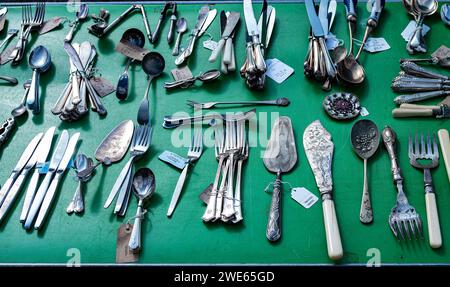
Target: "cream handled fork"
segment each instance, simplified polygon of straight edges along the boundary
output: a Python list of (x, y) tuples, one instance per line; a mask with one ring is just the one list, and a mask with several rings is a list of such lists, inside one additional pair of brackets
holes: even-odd
[(174, 211), (182, 191), (189, 167), (192, 163), (196, 161), (201, 157), (203, 149), (203, 137), (201, 128), (195, 128), (194, 132), (194, 136), (193, 136), (191, 145), (188, 152), (188, 161), (185, 166), (179, 178), (174, 191), (169, 207), (167, 214), (168, 217), (171, 217)]
[(290, 103), (289, 99), (285, 98), (279, 98), (275, 100), (261, 101), (234, 101), (236, 102), (231, 101), (217, 102), (199, 103), (189, 100), (187, 102), (188, 105), (196, 109), (210, 109), (215, 107), (219, 105), (263, 105), (284, 106), (288, 106)]
[[(432, 139), (429, 133), (426, 139), (422, 133), (420, 137), (420, 145), (419, 142), (419, 135), (416, 134), (414, 142), (411, 136), (409, 138), (409, 152), (410, 164), (416, 168), (423, 169), (424, 173), (425, 195), (428, 228), (429, 234), (429, 243), (432, 248), (439, 248), (442, 244), (442, 239), (436, 202), (435, 193), (433, 186), (432, 178), (430, 170), (436, 168), (439, 164), (439, 153), (435, 133)], [(425, 161), (427, 163), (419, 161), (421, 160)]]

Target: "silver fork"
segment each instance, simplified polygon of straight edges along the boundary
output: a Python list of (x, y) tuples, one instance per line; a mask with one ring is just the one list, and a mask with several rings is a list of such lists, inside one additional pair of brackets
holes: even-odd
[(422, 223), (419, 215), (416, 211), (414, 207), (409, 204), (406, 196), (403, 190), (403, 179), (400, 167), (399, 166), (396, 151), (396, 145), (397, 137), (394, 131), (390, 127), (386, 127), (382, 133), (383, 141), (389, 154), (394, 183), (398, 189), (396, 206), (392, 208), (389, 218), (389, 224), (392, 231), (397, 239), (404, 240), (406, 239), (405, 234), (406, 233), (408, 239), (411, 239), (411, 233), (414, 238), (423, 237), (422, 228)]
[(218, 105), (266, 105), (283, 106), (287, 106), (291, 103), (290, 102), (287, 98), (280, 98), (275, 100), (259, 101), (231, 101), (215, 102), (199, 103), (194, 101), (188, 100), (187, 101), (187, 105), (188, 105), (196, 109), (210, 109), (215, 107)]
[[(150, 126), (146, 125), (140, 125), (135, 128), (134, 135), (132, 141), (130, 149), (130, 153), (131, 157), (122, 170), (117, 179), (106, 202), (105, 203), (104, 208), (108, 208), (118, 193), (119, 193), (119, 197), (117, 201), (117, 204), (122, 204), (126, 195), (126, 192), (129, 187), (129, 183), (132, 173), (133, 162), (140, 156), (146, 153), (149, 147), (151, 140), (151, 136), (152, 130)], [(117, 205), (114, 213), (117, 213)]]
[(214, 182), (212, 190), (207, 206), (206, 210), (202, 218), (203, 221), (208, 222), (214, 219), (216, 211), (217, 203), (216, 205), (219, 189), (218, 191), (220, 177), (222, 170), (223, 163), (227, 156), (227, 154), (225, 151), (225, 136), (223, 128), (223, 124), (221, 121), (219, 125), (216, 121), (214, 128), (215, 147), (215, 151), (216, 159), (219, 161)]
[(249, 146), (246, 135), (245, 128), (245, 121), (241, 121), (238, 125), (238, 140), (242, 148), (240, 153), (238, 156), (237, 169), (236, 186), (234, 198), (234, 207), (236, 211), (235, 216), (232, 222), (237, 223), (243, 220), (241, 200), (241, 190), (242, 170), (243, 162), (248, 159), (249, 151)]
[[(430, 170), (436, 168), (439, 164), (439, 152), (435, 133), (432, 139), (429, 133), (425, 140), (424, 134), (420, 134), (420, 145), (419, 142), (419, 135), (416, 133), (414, 143), (411, 134), (409, 137), (409, 156), (411, 165), (418, 169), (423, 169), (424, 173), (424, 182), (427, 219), (429, 235), (429, 243), (432, 248), (439, 248), (442, 244), (442, 239), (440, 227), (434, 188), (433, 187), (433, 182)], [(423, 159), (426, 163), (418, 161)]]
[(190, 165), (201, 157), (203, 149), (203, 136), (201, 128), (194, 128), (194, 134), (191, 145), (188, 152), (188, 161), (181, 174), (179, 178), (172, 197), (168, 210), (167, 215), (168, 217), (172, 216), (181, 193), (187, 174)]
[(14, 60), (18, 55), (19, 51), (21, 48), (23, 43), (22, 40), (24, 37), (25, 28), (31, 23), (31, 6), (29, 5), (23, 5), (22, 8), (22, 19), (19, 36), (19, 39), (15, 47), (9, 56), (9, 60)]
[(35, 11), (34, 18), (31, 17), (32, 12), (31, 11), (31, 7), (29, 6), (27, 19), (28, 17), (27, 24), (24, 26), (28, 26), (27, 27), (23, 34), (18, 43), (18, 47), (17, 45), (16, 48), (19, 47), (17, 55), (14, 58), (14, 62), (17, 63), (21, 61), (25, 53), (26, 43), (27, 45), (28, 39), (28, 38), (33, 28), (39, 27), (43, 24), (45, 16), (45, 2), (38, 2), (36, 5)]
[(227, 187), (224, 202), (222, 214), (222, 221), (227, 222), (234, 217), (236, 212), (234, 206), (234, 173), (236, 156), (238, 155), (242, 148), (238, 139), (238, 131), (237, 133), (238, 126), (241, 121), (227, 121), (226, 124), (227, 137), (226, 146), (226, 151), (229, 156), (229, 170)]

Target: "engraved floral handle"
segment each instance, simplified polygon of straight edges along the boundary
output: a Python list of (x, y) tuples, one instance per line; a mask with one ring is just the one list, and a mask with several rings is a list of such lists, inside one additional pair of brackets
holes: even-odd
[(281, 236), (281, 196), (282, 190), (281, 174), (280, 170), (277, 174), (277, 178), (274, 184), (274, 188), (272, 196), (272, 200), (266, 234), (267, 239), (272, 242), (275, 242), (279, 240)]
[(450, 78), (446, 76), (436, 73), (430, 71), (421, 67), (414, 63), (410, 62), (404, 62), (400, 65), (402, 70), (408, 74), (420, 77), (449, 80)]
[(367, 175), (367, 159), (364, 159), (364, 182), (363, 193), (360, 211), (360, 221), (365, 224), (371, 223), (373, 220), (373, 212), (371, 204)]
[(383, 141), (387, 150), (388, 151), (391, 162), (391, 170), (393, 175), (393, 179), (396, 184), (397, 181), (401, 181), (404, 179), (403, 178), (401, 174), (401, 170), (399, 166), (396, 151), (396, 144), (397, 138), (396, 134), (392, 129), (391, 127), (387, 126), (386, 126), (382, 133), (382, 135)]

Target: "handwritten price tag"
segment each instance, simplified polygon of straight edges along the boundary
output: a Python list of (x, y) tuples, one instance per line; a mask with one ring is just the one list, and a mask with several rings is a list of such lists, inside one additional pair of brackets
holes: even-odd
[(365, 50), (371, 53), (379, 52), (387, 50), (391, 48), (390, 46), (384, 38), (370, 38), (372, 37), (368, 38), (365, 47), (364, 45), (364, 50)]
[(115, 50), (120, 53), (129, 58), (131, 58), (138, 61), (142, 61), (144, 57), (149, 51), (143, 48), (129, 44), (129, 43), (121, 41), (118, 41), (120, 42), (116, 45)]
[(279, 84), (283, 82), (288, 78), (294, 73), (294, 69), (277, 59), (268, 59), (266, 60), (267, 70), (266, 75), (270, 78), (272, 79)]

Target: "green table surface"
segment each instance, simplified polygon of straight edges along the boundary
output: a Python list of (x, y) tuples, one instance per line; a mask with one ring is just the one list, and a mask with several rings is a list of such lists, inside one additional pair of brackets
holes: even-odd
[[(298, 165), (282, 179), (294, 187), (305, 187), (318, 195), (317, 188), (302, 145), (303, 130), (313, 121), (319, 119), (332, 134), (335, 147), (333, 166), (335, 201), (345, 256), (338, 264), (366, 264), (379, 249), (381, 264), (440, 264), (450, 262), (450, 189), (443, 162), (433, 173), (443, 238), (443, 247), (435, 251), (428, 245), (428, 237), (422, 172), (410, 166), (407, 153), (408, 133), (418, 131), (431, 132), (450, 127), (448, 121), (431, 119), (392, 119), (391, 112), (395, 95), (390, 88), (390, 82), (399, 71), (399, 58), (408, 56), (403, 39), (400, 34), (410, 19), (400, 3), (388, 3), (373, 37), (384, 37), (391, 46), (390, 50), (375, 54), (364, 53), (361, 59), (367, 73), (367, 81), (359, 88), (334, 87), (334, 92), (350, 91), (358, 95), (371, 114), (366, 118), (375, 121), (379, 128), (389, 125), (397, 132), (399, 140), (398, 152), (405, 179), (405, 188), (409, 199), (423, 219), (425, 240), (399, 243), (389, 229), (387, 219), (396, 199), (396, 190), (392, 182), (389, 159), (382, 144), (369, 164), (370, 189), (374, 213), (374, 223), (365, 226), (358, 221), (363, 182), (363, 162), (353, 153), (350, 142), (350, 131), (354, 121), (340, 122), (331, 120), (322, 109), (322, 101), (325, 95), (319, 84), (304, 77), (302, 65), (306, 53), (309, 25), (304, 4), (273, 4), (277, 11), (277, 21), (268, 58), (277, 58), (295, 68), (295, 74), (280, 85), (269, 79), (263, 92), (250, 91), (237, 73), (222, 76), (220, 80), (202, 87), (168, 93), (163, 88), (163, 82), (173, 80), (169, 72), (175, 68), (174, 59), (165, 39), (169, 24), (164, 25), (160, 42), (153, 48), (148, 42), (145, 47), (163, 53), (166, 60), (166, 72), (157, 80), (151, 96), (151, 108), (155, 127), (151, 151), (136, 165), (150, 167), (156, 175), (156, 193), (149, 203), (149, 213), (143, 227), (143, 249), (139, 263), (157, 264), (334, 264), (327, 256), (321, 203), (307, 210), (290, 198), (289, 184), (285, 186), (282, 202), (282, 239), (276, 244), (269, 243), (265, 236), (271, 194), (264, 191), (275, 176), (266, 171), (261, 158), (273, 120), (278, 115), (290, 116), (293, 121), (298, 152)], [(198, 196), (213, 180), (217, 164), (212, 147), (207, 148), (188, 178), (183, 193), (173, 217), (168, 220), (166, 213), (179, 171), (158, 160), (158, 155), (167, 149), (184, 156), (188, 148), (179, 146), (180, 142), (189, 143), (190, 129), (166, 130), (161, 127), (163, 117), (177, 112), (192, 113), (184, 101), (247, 100), (273, 99), (287, 96), (292, 102), (288, 108), (257, 107), (260, 140), (251, 152), (243, 174), (243, 203), (244, 221), (236, 226), (221, 223), (205, 224), (200, 220), (205, 208)], [(137, 202), (133, 196), (126, 218), (117, 219), (110, 209), (103, 209), (103, 205), (125, 160), (106, 169), (101, 167), (89, 184), (86, 196), (86, 212), (81, 216), (68, 216), (65, 210), (77, 186), (73, 171), (69, 172), (60, 188), (44, 229), (39, 232), (25, 232), (18, 221), (24, 197), (23, 190), (12, 210), (0, 227), (0, 262), (10, 264), (29, 263), (64, 264), (73, 258), (73, 248), (79, 249), (81, 264), (110, 264), (115, 262), (117, 228), (135, 213)], [(94, 111), (77, 123), (64, 123), (49, 112), (68, 79), (68, 58), (63, 48), (63, 41), (68, 29), (67, 22), (62, 29), (37, 37), (33, 34), (27, 50), (27, 57), (33, 46), (45, 45), (51, 53), (54, 65), (42, 78), (42, 113), (19, 121), (19, 128), (1, 152), (0, 179), (4, 182), (28, 143), (38, 133), (56, 125), (58, 135), (65, 128), (71, 133), (81, 132), (80, 152), (92, 155), (103, 137), (122, 120), (134, 119), (146, 85), (146, 77), (139, 65), (131, 68), (131, 94), (126, 102), (119, 103), (113, 94), (102, 100), (110, 113), (102, 120)], [(74, 42), (91, 41), (100, 53), (96, 66), (104, 77), (115, 83), (124, 68), (126, 58), (113, 50), (125, 29), (135, 27), (144, 30), (141, 16), (137, 12), (101, 40), (86, 31), (91, 22), (83, 23), (74, 38)], [(449, 44), (449, 31), (437, 14), (424, 21), (433, 28), (426, 38), (431, 52), (443, 44)], [(13, 87), (1, 85), (0, 118), (6, 118), (22, 97), (23, 90), (20, 85)], [(220, 65), (206, 61), (211, 52), (203, 48), (201, 43), (209, 38), (205, 35), (198, 43), (188, 64), (195, 75)], [(6, 65), (0, 68), (0, 74), (16, 76), (21, 84), (32, 75), (25, 59), (20, 66)], [(346, 42), (348, 36), (343, 4), (339, 4), (334, 33)], [(200, 4), (179, 4), (179, 16), (187, 18), (190, 28), (194, 25)], [(236, 39), (237, 62), (239, 67), (245, 58), (245, 42), (244, 25), (243, 19)], [(0, 38), (6, 37), (6, 29), (19, 26), (21, 11), (19, 7), (11, 7), (8, 13), (8, 22)], [(59, 15), (73, 19), (74, 13), (64, 6), (48, 5), (46, 19)], [(361, 38), (368, 13), (364, 5), (360, 4), (357, 38)], [(146, 5), (151, 28), (156, 26), (160, 5)], [(106, 5), (113, 19), (126, 9), (127, 5)], [(242, 12), (242, 4), (217, 4), (214, 8)], [(218, 17), (207, 31), (217, 40), (219, 31)], [(101, 6), (91, 5), (91, 13), (97, 13)], [(220, 111), (245, 111), (244, 107)], [(260, 4), (255, 4), (255, 11), (260, 10)], [(208, 128), (207, 137), (212, 135)]]

